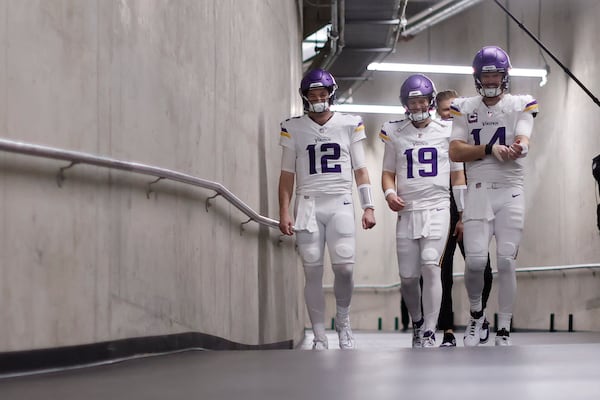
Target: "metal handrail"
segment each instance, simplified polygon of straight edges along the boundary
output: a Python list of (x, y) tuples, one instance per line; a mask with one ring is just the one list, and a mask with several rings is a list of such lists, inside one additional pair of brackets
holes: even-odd
[(0, 150), (9, 152), (61, 160), (70, 161), (73, 165), (81, 163), (153, 176), (162, 179), (167, 179), (212, 190), (223, 197), (242, 212), (248, 216), (250, 220), (272, 228), (278, 228), (279, 222), (275, 220), (258, 214), (222, 184), (199, 178), (176, 171), (139, 163), (119, 160), (87, 153), (67, 150), (51, 147), (9, 140), (0, 138)]
[[(585, 269), (600, 269), (600, 264), (575, 264), (577, 265), (555, 266), (527, 267), (515, 269), (516, 273), (533, 273), (538, 272), (559, 271)], [(359, 284), (354, 286), (354, 289), (363, 290), (388, 290), (400, 288), (401, 283), (399, 282), (388, 284), (365, 284), (363, 285)], [(453, 278), (464, 277), (464, 272), (453, 273)], [(334, 285), (324, 285), (324, 288), (328, 289), (332, 289)], [(491, 272), (496, 276), (497, 271)]]

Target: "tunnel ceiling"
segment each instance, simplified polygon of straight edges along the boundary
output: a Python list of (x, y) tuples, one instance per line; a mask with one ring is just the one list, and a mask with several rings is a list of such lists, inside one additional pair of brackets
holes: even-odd
[[(439, 22), (468, 8), (482, 0), (329, 0), (303, 0), (303, 33), (305, 38), (327, 25), (331, 24), (330, 32), (328, 41), (322, 45), (316, 55), (304, 63), (305, 69), (317, 67), (327, 69), (335, 76), (340, 89), (338, 93), (340, 97), (347, 97), (354, 88), (370, 76), (371, 72), (366, 69), (371, 62), (379, 62), (393, 51), (397, 42), (410, 39)], [(407, 24), (401, 26), (404, 19)]]

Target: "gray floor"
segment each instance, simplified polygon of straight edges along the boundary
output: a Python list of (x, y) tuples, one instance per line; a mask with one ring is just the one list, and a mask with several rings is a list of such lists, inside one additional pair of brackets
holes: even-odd
[(30, 376), (0, 379), (0, 399), (84, 399), (88, 400), (103, 399), (246, 399), (250, 400), (281, 399), (407, 399), (499, 399), (506, 400), (529, 399), (600, 399), (600, 333), (513, 333), (513, 347), (499, 348), (488, 345), (470, 349), (458, 348), (410, 349), (410, 334), (393, 333), (356, 332), (359, 349), (352, 351), (339, 351), (335, 333), (328, 334), (331, 350), (318, 352), (309, 350), (311, 338), (309, 334), (300, 350), (245, 351), (191, 351), (168, 355), (143, 358), (102, 366)]

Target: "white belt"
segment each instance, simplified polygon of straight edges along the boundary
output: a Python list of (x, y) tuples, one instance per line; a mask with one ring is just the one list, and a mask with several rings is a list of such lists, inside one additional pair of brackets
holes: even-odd
[(506, 184), (508, 183), (485, 182), (475, 182), (473, 183), (469, 183), (468, 185), (468, 189), (479, 189), (483, 188), (488, 189), (497, 189), (513, 187), (515, 185)]

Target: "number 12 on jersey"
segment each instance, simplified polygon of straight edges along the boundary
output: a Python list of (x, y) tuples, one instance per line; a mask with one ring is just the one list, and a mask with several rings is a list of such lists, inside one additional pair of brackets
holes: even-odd
[[(319, 146), (320, 156), (319, 160), (321, 167), (321, 173), (341, 173), (341, 164), (334, 164), (330, 165), (331, 162), (339, 160), (341, 153), (339, 143), (324, 143)], [(316, 163), (317, 161), (317, 145), (308, 145), (306, 149), (307, 149), (309, 156), (309, 173), (312, 175), (317, 173)]]

